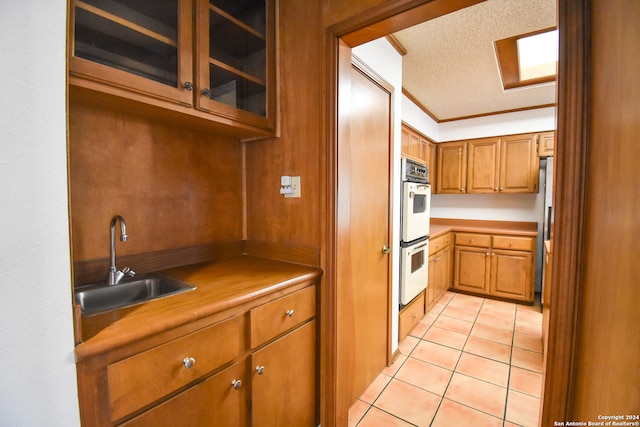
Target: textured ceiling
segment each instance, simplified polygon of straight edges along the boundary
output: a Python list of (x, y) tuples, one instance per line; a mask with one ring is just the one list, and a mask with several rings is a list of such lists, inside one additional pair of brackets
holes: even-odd
[(490, 0), (392, 34), (408, 52), (403, 58), (403, 87), (436, 118), (443, 121), (479, 115), (551, 104), (555, 103), (555, 83), (507, 90), (503, 90), (494, 50), (494, 41), (521, 34), (556, 26), (556, 0)]

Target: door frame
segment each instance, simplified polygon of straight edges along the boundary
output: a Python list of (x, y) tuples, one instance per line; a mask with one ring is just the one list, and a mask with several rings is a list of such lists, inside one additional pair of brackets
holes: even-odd
[[(555, 420), (567, 419), (571, 411), (575, 370), (575, 352), (578, 323), (577, 316), (581, 291), (584, 254), (582, 250), (586, 223), (584, 217), (589, 139), (589, 67), (590, 9), (588, 0), (558, 1), (558, 27), (560, 31), (559, 68), (557, 86), (557, 132), (555, 170), (554, 260), (552, 270), (551, 307), (549, 342), (541, 419), (541, 425), (550, 425)], [(323, 426), (345, 425), (347, 415), (342, 403), (337, 401), (336, 346), (338, 329), (336, 313), (336, 265), (337, 171), (338, 117), (340, 113), (337, 96), (341, 72), (340, 64), (350, 64), (351, 47), (452, 11), (444, 11), (442, 5), (447, 0), (399, 0), (374, 7), (328, 28), (325, 42), (327, 63), (326, 136), (326, 192), (327, 233), (325, 239), (327, 251), (325, 275), (327, 286), (321, 296), (321, 315), (323, 319), (321, 349), (323, 366), (321, 378), (321, 418)], [(480, 2), (470, 0), (467, 5), (462, 2), (451, 2), (456, 10)]]

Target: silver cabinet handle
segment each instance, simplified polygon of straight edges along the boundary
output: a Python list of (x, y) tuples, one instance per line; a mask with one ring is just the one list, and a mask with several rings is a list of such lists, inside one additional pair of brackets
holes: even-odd
[(195, 359), (191, 357), (185, 357), (183, 360), (183, 366), (184, 364), (185, 368), (190, 369), (194, 366), (195, 362)]
[(240, 380), (234, 380), (236, 379), (232, 380), (231, 384), (233, 388), (233, 389), (237, 390), (240, 389), (241, 385), (242, 385), (242, 381)]
[(193, 89), (193, 84), (190, 82), (185, 82), (183, 86), (187, 91), (192, 91)]
[(288, 317), (292, 317), (293, 316), (295, 311), (292, 309), (290, 309), (285, 312), (285, 313)]
[(260, 365), (256, 367), (255, 370), (258, 374), (258, 375), (262, 375), (264, 372), (265, 367), (262, 365)]
[(201, 92), (203, 96), (208, 97), (210, 97), (211, 93), (210, 89), (208, 88), (203, 88)]

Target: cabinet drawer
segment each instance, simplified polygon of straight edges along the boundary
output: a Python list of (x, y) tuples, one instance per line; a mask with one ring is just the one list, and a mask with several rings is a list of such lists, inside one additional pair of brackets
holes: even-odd
[(491, 236), (482, 234), (462, 233), (456, 233), (455, 238), (455, 244), (457, 245), (479, 247), (490, 247), (491, 243)]
[(424, 316), (425, 300), (425, 292), (421, 292), (415, 299), (400, 312), (399, 319), (399, 340), (402, 340), (418, 323)]
[[(117, 420), (128, 414), (149, 404), (232, 360), (238, 356), (243, 345), (242, 317), (237, 317), (208, 327), (126, 359), (107, 366), (107, 377), (112, 421)], [(187, 368), (184, 362), (185, 358), (193, 358), (194, 362), (192, 368)]]
[(437, 237), (430, 240), (429, 249), (429, 255), (432, 255), (441, 250), (447, 246), (451, 244), (451, 237), (449, 232), (445, 234)]
[(247, 387), (245, 383), (244, 364), (236, 364), (218, 373), (137, 417), (121, 425), (121, 427), (176, 426), (184, 425), (197, 426), (208, 426), (215, 420), (215, 427), (235, 427), (244, 425), (245, 414), (246, 410), (245, 405)]
[(498, 249), (518, 250), (531, 251), (534, 249), (535, 243), (535, 239), (531, 237), (502, 236), (493, 236), (493, 248)]
[(305, 321), (315, 316), (316, 312), (316, 289), (314, 285), (288, 295), (250, 310), (251, 347), (254, 348)]
[(429, 244), (429, 255), (433, 255), (444, 247), (444, 236), (440, 236), (435, 238), (430, 239)]

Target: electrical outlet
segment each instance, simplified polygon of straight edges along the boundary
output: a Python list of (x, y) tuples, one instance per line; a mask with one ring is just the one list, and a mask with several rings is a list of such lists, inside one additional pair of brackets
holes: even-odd
[(291, 188), (293, 191), (289, 193), (285, 194), (285, 198), (300, 198), (301, 196), (300, 181), (300, 176), (292, 176), (291, 179)]

